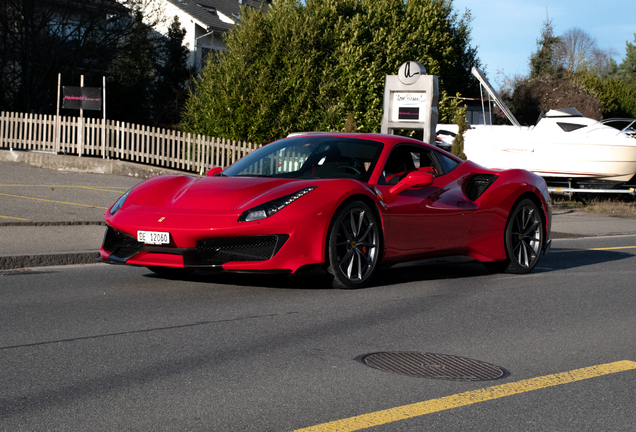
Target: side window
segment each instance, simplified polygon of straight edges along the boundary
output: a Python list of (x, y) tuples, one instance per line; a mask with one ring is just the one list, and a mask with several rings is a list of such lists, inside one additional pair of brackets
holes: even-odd
[(391, 185), (395, 185), (409, 173), (420, 168), (430, 167), (430, 173), (437, 174), (438, 167), (430, 150), (423, 147), (409, 146), (404, 145), (395, 147), (389, 157), (385, 165), (379, 180), (379, 184)]
[(461, 163), (447, 156), (441, 152), (437, 151), (435, 154), (441, 166), (442, 172), (445, 174), (451, 171), (461, 164)]

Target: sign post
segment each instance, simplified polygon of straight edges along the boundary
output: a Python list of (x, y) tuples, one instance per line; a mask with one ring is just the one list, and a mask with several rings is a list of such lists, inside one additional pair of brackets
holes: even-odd
[[(105, 141), (105, 77), (103, 77), (103, 88), (93, 87), (84, 87), (84, 76), (81, 74), (80, 87), (74, 87), (66, 86), (62, 87), (63, 93), (63, 97), (62, 108), (67, 109), (79, 109), (80, 113), (78, 127), (78, 153), (81, 158), (84, 148), (84, 131), (83, 110), (102, 110), (102, 102), (104, 102), (104, 110), (102, 126), (102, 145), (105, 149), (104, 139)], [(59, 82), (58, 84), (58, 94), (59, 92)], [(58, 98), (58, 107), (59, 105), (59, 96)], [(59, 107), (58, 109), (58, 118), (59, 116)]]
[(60, 97), (61, 81), (61, 73), (58, 73), (58, 86), (57, 93), (56, 116), (54, 124), (55, 130), (54, 136), (55, 138), (55, 146), (54, 150), (56, 154), (60, 151)]
[[(78, 154), (80, 158), (83, 153), (84, 142), (84, 138), (83, 115), (83, 104), (81, 104), (79, 110), (80, 112), (78, 130)], [(81, 75), (80, 80), (80, 88), (83, 89), (84, 85), (84, 75)], [(83, 97), (82, 100), (83, 103)]]
[(106, 80), (104, 75), (103, 78), (102, 94), (103, 102), (103, 110), (102, 129), (101, 133), (102, 139), (101, 138), (102, 147), (102, 151), (103, 159), (106, 159), (106, 121)]
[(439, 87), (437, 76), (426, 75), (426, 69), (421, 63), (410, 61), (403, 64), (400, 68), (397, 76), (385, 76), (384, 109), (381, 128), (381, 132), (391, 134), (396, 130), (423, 130), (423, 141), (435, 145), (436, 129), (438, 114)]

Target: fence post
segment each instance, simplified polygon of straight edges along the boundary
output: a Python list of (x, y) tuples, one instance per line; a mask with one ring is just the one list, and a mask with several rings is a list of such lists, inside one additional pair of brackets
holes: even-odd
[(46, 147), (43, 141), (43, 137), (42, 135), (43, 129), (46, 125), (45, 121), (46, 115), (36, 114), (35, 117), (35, 123), (34, 127), (35, 137), (35, 145), (38, 149), (46, 151)]
[(123, 147), (124, 145), (123, 158), (125, 160), (131, 160), (131, 146), (130, 131), (130, 127), (128, 122), (124, 122), (123, 129)]
[(25, 146), (25, 149), (30, 150), (32, 149), (32, 139), (31, 141), (32, 136), (31, 132), (32, 118), (33, 113), (28, 113), (30, 114), (25, 114), (24, 125), (24, 133), (23, 138)]
[(190, 158), (191, 150), (191, 133), (188, 132), (187, 135), (187, 144), (186, 144), (184, 149), (185, 155), (184, 154), (185, 162), (185, 168), (187, 171), (191, 171), (191, 162)]
[(0, 113), (0, 143), (4, 144), (5, 140), (4, 141), (5, 122), (5, 112), (3, 111), (1, 112)]
[(154, 125), (151, 130), (151, 137), (148, 148), (149, 152), (147, 161), (152, 164), (156, 164), (156, 159), (152, 159), (152, 155), (156, 155), (156, 147), (157, 133), (156, 128)]
[(13, 113), (12, 116), (13, 118), (11, 124), (10, 135), (10, 139), (9, 141), (12, 149), (14, 147), (18, 148), (17, 145), (16, 137), (18, 134), (17, 129), (18, 131), (19, 126), (18, 125), (18, 113)]
[(116, 124), (115, 146), (115, 157), (119, 159), (121, 159), (122, 151), (122, 136), (121, 125), (121, 121), (117, 121)]
[(171, 146), (170, 155), (170, 162), (169, 167), (174, 169), (175, 165), (175, 150), (177, 139), (177, 135), (175, 131), (173, 130), (172, 129), (170, 133), (171, 137), (171, 143), (170, 148)]
[(6, 141), (8, 142), (9, 146), (11, 149), (15, 146), (14, 143), (14, 132), (16, 120), (17, 113), (9, 113), (7, 126), (6, 133)]
[(107, 129), (106, 132), (105, 144), (106, 158), (110, 159), (111, 153), (112, 143), (114, 140), (112, 138), (114, 134), (113, 130), (114, 128), (113, 121), (111, 120), (106, 120)]
[(26, 114), (20, 113), (17, 116), (17, 121), (15, 125), (15, 130), (14, 137), (15, 143), (17, 148), (22, 149), (24, 149), (23, 133), (24, 125), (24, 115)]
[(62, 130), (61, 132), (62, 125), (61, 123), (62, 119), (58, 112), (56, 116), (55, 121), (55, 151), (58, 155), (61, 151), (61, 138)]

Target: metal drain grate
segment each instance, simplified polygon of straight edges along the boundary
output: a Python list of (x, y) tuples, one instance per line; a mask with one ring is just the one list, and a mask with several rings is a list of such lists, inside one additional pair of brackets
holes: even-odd
[(428, 353), (406, 352), (380, 352), (366, 355), (361, 359), (366, 365), (379, 370), (403, 374), (410, 376), (434, 379), (464, 381), (474, 381), (495, 380), (508, 374), (503, 368), (487, 363), (475, 360), (451, 355)]

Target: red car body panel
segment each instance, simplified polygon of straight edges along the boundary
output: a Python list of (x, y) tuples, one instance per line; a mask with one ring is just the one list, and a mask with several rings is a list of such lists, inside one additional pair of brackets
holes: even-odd
[[(171, 244), (152, 246), (138, 244), (125, 237), (131, 248), (131, 256), (116, 256), (106, 240), (100, 251), (102, 261), (152, 267), (207, 267), (186, 264), (183, 253), (195, 250), (200, 240), (214, 238), (241, 238), (255, 236), (279, 236), (279, 243), (283, 242), (271, 258), (257, 261), (230, 261), (214, 267), (230, 271), (283, 271), (292, 273), (306, 266), (326, 263), (326, 245), (331, 223), (339, 207), (353, 199), (365, 201), (375, 211), (381, 224), (382, 240), (381, 263), (389, 263), (449, 255), (466, 255), (482, 261), (505, 260), (504, 232), (509, 214), (515, 203), (526, 196), (534, 200), (543, 213), (546, 243), (550, 238), (551, 210), (550, 199), (543, 179), (525, 170), (489, 170), (467, 160), (441, 176), (437, 175), (430, 186), (408, 189), (396, 195), (390, 192), (392, 185), (382, 184), (383, 169), (392, 150), (398, 145), (421, 146), (456, 162), (460, 160), (439, 149), (412, 139), (391, 135), (369, 134), (321, 134), (322, 137), (351, 137), (383, 143), (382, 150), (367, 181), (345, 178), (302, 179), (262, 177), (211, 177), (197, 178), (185, 175), (159, 176), (143, 182), (131, 190), (121, 208), (112, 215), (110, 209), (105, 212), (104, 218), (109, 228), (122, 236), (130, 236), (136, 241), (138, 231), (169, 232)], [(258, 206), (310, 187), (315, 188), (271, 216), (258, 220), (238, 221), (245, 212)], [(466, 188), (471, 179), (480, 174), (496, 176), (496, 180), (475, 200), (468, 199)]]

